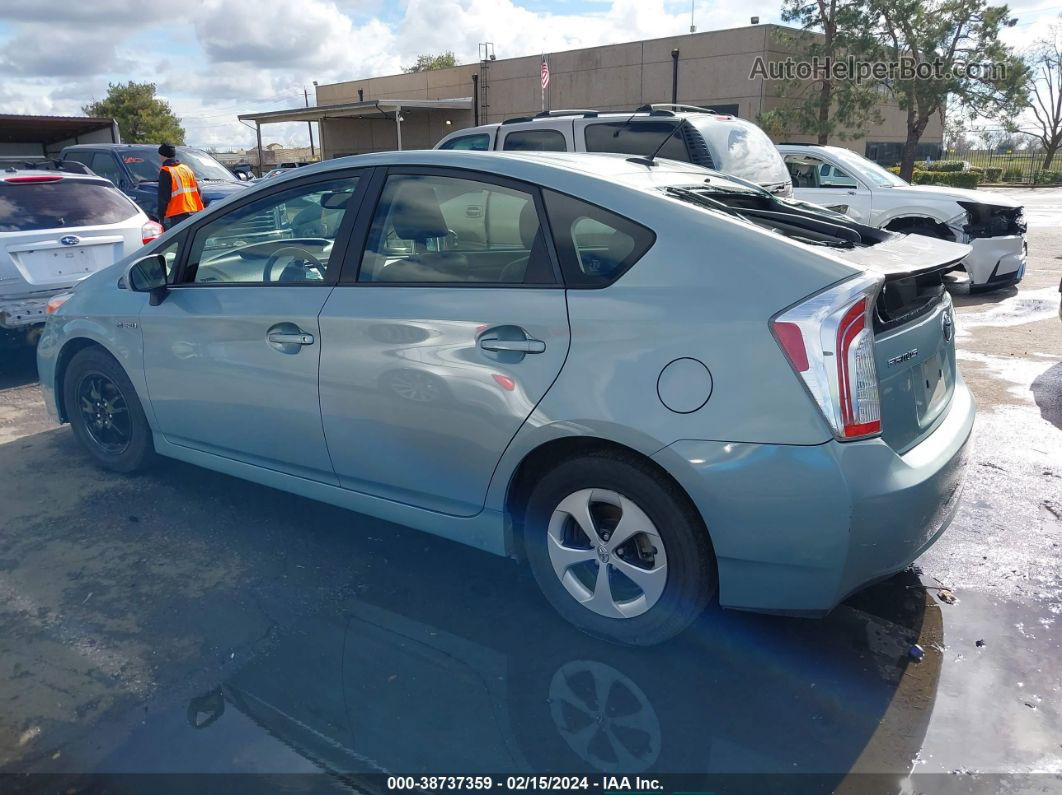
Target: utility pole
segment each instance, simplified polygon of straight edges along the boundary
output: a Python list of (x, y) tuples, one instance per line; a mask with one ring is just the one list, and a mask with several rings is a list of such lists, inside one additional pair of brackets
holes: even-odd
[[(312, 122), (308, 120), (307, 123), (309, 135), (311, 152), (311, 158), (316, 160), (315, 153), (313, 134)], [(308, 91), (304, 86), (304, 98), (306, 107), (309, 108)]]

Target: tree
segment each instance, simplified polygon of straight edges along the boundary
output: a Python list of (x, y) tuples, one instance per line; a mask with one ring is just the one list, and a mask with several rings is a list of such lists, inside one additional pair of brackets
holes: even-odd
[(411, 66), (402, 68), (403, 73), (413, 73), (437, 70), (458, 66), (454, 53), (450, 50), (437, 55), (427, 54), (418, 55), (415, 64)]
[[(877, 108), (880, 97), (876, 94), (872, 83), (853, 80), (838, 80), (826, 69), (822, 69), (812, 80), (785, 80), (778, 89), (778, 96), (791, 101), (774, 111), (774, 123), (786, 129), (815, 135), (819, 144), (827, 144), (831, 135), (843, 138), (861, 136), (870, 122), (880, 123), (880, 114)], [(848, 57), (861, 58), (867, 51), (875, 49), (875, 42), (867, 37), (863, 18), (866, 6), (864, 0), (783, 0), (781, 16), (784, 22), (800, 24), (800, 32), (778, 32), (778, 43), (797, 61), (812, 62), (815, 58), (821, 63)]]
[(130, 81), (124, 84), (109, 84), (107, 98), (84, 105), (82, 109), (87, 115), (113, 118), (117, 121), (122, 140), (129, 143), (169, 143), (177, 145), (185, 143), (185, 130), (167, 102), (156, 97), (156, 85), (152, 83), (137, 83)]
[(1031, 96), (1030, 108), (1036, 121), (1037, 132), (1024, 132), (1037, 140), (1044, 154), (1043, 170), (1050, 169), (1054, 158), (1062, 143), (1062, 24), (1056, 23), (1050, 27), (1050, 33), (1036, 43), (1026, 60), (1028, 81), (1027, 88)]
[[(988, 6), (988, 0), (869, 0), (871, 30), (880, 45), (880, 59), (911, 67), (909, 72), (889, 76), (882, 82), (906, 114), (906, 135), (900, 167), (900, 177), (911, 180), (919, 141), (933, 116), (942, 112), (951, 96), (970, 118), (981, 116), (1017, 115), (1027, 102), (1025, 64), (998, 39), (1001, 28), (1015, 24), (1006, 6)], [(977, 70), (966, 69), (967, 64), (991, 67)]]

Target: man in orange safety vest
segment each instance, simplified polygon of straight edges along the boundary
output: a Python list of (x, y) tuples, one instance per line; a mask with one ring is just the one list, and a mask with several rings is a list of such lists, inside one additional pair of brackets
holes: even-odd
[(158, 214), (165, 229), (169, 229), (204, 208), (204, 205), (196, 179), (192, 169), (177, 160), (175, 146), (163, 143), (157, 151), (163, 159), (159, 174), (158, 197)]

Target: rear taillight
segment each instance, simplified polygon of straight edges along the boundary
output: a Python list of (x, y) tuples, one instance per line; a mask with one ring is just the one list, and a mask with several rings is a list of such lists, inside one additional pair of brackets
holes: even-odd
[(142, 225), (142, 241), (144, 245), (156, 239), (163, 234), (164, 230), (160, 224), (150, 220)]
[(46, 175), (44, 176), (17, 176), (4, 178), (3, 182), (10, 183), (50, 183), (64, 180), (62, 176), (56, 176)]
[(771, 329), (784, 353), (824, 415), (838, 440), (852, 440), (881, 434), (880, 400), (874, 353), (874, 343), (871, 311), (883, 280), (881, 276), (863, 274), (820, 293), (781, 313), (771, 321)]

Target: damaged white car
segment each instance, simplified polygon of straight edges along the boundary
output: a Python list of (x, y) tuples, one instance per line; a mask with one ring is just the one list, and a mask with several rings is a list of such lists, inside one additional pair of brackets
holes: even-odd
[(11, 168), (0, 174), (0, 330), (23, 337), (29, 342), (35, 342), (49, 309), (49, 302), (89, 275), (114, 263), (160, 235), (163, 229), (110, 182), (97, 176), (38, 169)]
[(1027, 256), (1026, 229), (1022, 206), (1004, 195), (942, 186), (912, 185), (873, 162), (844, 148), (809, 144), (779, 144), (779, 149), (792, 176), (795, 199), (829, 207), (867, 225), (899, 232), (922, 235), (969, 244), (972, 250), (959, 267), (968, 273), (971, 292), (992, 290), (1016, 284), (1023, 278)]

